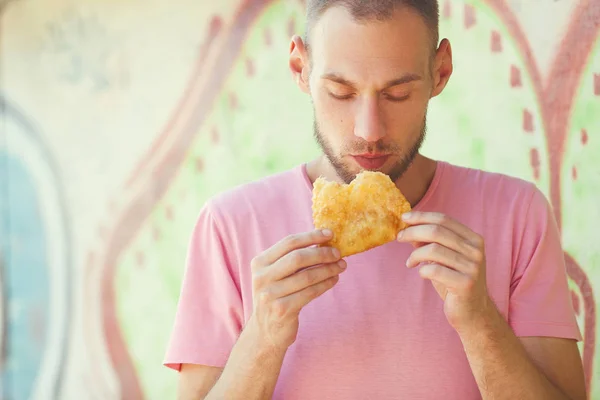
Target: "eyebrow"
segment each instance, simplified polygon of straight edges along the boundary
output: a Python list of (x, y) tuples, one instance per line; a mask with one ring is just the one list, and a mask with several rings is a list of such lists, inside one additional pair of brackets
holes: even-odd
[[(396, 86), (404, 84), (415, 81), (422, 80), (421, 75), (409, 73), (399, 78), (389, 81), (385, 84), (383, 89), (387, 89)], [(321, 76), (321, 78), (335, 82), (346, 86), (350, 86), (355, 88), (359, 85), (343, 77), (336, 73), (327, 73)]]

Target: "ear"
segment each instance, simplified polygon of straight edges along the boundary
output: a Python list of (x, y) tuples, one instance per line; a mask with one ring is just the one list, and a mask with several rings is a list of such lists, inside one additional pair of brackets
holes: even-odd
[(434, 85), (431, 96), (434, 97), (440, 94), (446, 86), (453, 71), (452, 51), (450, 43), (447, 39), (443, 39), (440, 44), (436, 52), (433, 68), (433, 77)]
[(289, 66), (296, 83), (301, 90), (306, 93), (310, 93), (309, 82), (308, 80), (310, 75), (309, 66), (310, 66), (307, 49), (302, 39), (297, 34), (291, 38), (290, 51)]

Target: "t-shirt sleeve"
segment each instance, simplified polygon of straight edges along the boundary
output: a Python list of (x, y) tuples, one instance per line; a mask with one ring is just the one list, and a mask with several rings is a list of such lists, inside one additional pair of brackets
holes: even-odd
[(223, 233), (218, 224), (208, 202), (200, 212), (189, 243), (185, 268), (174, 324), (163, 365), (180, 371), (182, 363), (199, 364), (223, 368), (241, 331), (243, 318), (243, 309), (240, 291), (235, 278), (237, 272), (232, 266)]
[(517, 336), (533, 336), (556, 337), (582, 340), (575, 314), (569, 288), (564, 255), (561, 244), (560, 235), (551, 207), (542, 192), (535, 188), (530, 202), (524, 229), (517, 255), (517, 262), (512, 276), (509, 305), (509, 323)]

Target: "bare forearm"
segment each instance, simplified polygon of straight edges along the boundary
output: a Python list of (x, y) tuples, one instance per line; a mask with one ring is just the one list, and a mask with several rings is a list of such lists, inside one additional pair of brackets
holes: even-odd
[(496, 400), (524, 398), (550, 400), (569, 400), (566, 396), (551, 383), (546, 377), (532, 362), (520, 342), (501, 315), (494, 309), (487, 320), (477, 326), (459, 333), (469, 362), (482, 396), (484, 400)]
[(277, 382), (284, 358), (285, 352), (271, 350), (261, 345), (260, 337), (250, 328), (243, 331), (233, 349), (221, 376), (205, 400), (220, 400), (224, 399), (233, 400), (241, 399), (248, 400), (271, 399)]

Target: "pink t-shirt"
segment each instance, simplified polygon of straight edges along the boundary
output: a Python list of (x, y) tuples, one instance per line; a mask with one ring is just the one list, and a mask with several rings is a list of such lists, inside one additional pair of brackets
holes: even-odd
[[(288, 350), (273, 399), (302, 399), (478, 399), (480, 395), (457, 333), (449, 326), (443, 311), (443, 303), (430, 282), (421, 278), (416, 269), (406, 269), (405, 263), (413, 248), (409, 244), (393, 242), (347, 258), (348, 267), (335, 287), (302, 309), (298, 339)], [(173, 332), (165, 360), (167, 367), (179, 369), (181, 362), (223, 367), (240, 332), (252, 311), (250, 260), (287, 235), (312, 230), (311, 195), (312, 185), (302, 164), (291, 170), (231, 190), (210, 199), (201, 211), (191, 239), (185, 274)], [(439, 161), (432, 184), (415, 210), (441, 212), (460, 221), (485, 237), (489, 293), (517, 336), (550, 336), (581, 340), (571, 300), (557, 226), (545, 197), (533, 184), (510, 177), (455, 166)]]

